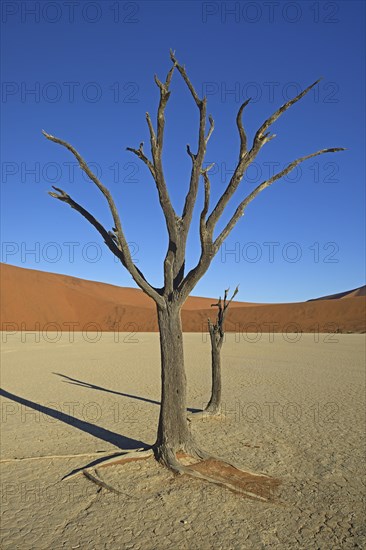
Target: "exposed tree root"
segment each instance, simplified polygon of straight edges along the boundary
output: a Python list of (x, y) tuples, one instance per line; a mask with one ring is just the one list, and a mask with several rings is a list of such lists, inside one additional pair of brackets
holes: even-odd
[(105, 489), (116, 494), (122, 494), (122, 493), (110, 485), (106, 483), (97, 477), (93, 475), (87, 470), (83, 470), (82, 472), (87, 479), (88, 479), (100, 487)]
[(101, 468), (113, 465), (125, 463), (132, 461), (144, 460), (153, 456), (154, 453), (152, 447), (151, 449), (145, 450), (143, 449), (130, 452), (119, 457), (115, 456), (105, 460), (98, 464), (98, 468)]
[(268, 501), (273, 499), (273, 493), (280, 483), (279, 481), (266, 475), (242, 470), (220, 459), (211, 458), (188, 465), (180, 465), (177, 473), (184, 474), (201, 479), (214, 484), (225, 487), (236, 493), (242, 494), (249, 498), (262, 500), (263, 501)]
[(113, 465), (127, 462), (137, 460), (148, 458), (153, 455), (153, 448), (148, 449), (140, 448), (142, 449), (124, 450), (122, 453), (120, 452), (108, 457), (97, 459), (99, 460), (94, 461), (86, 466), (79, 468), (73, 471), (62, 478), (62, 480), (68, 480), (80, 475), (83, 475), (85, 471), (90, 471), (93, 467), (97, 466), (100, 468)]
[(214, 415), (221, 414), (221, 406), (219, 405), (212, 404), (208, 404), (205, 409), (204, 412)]
[(14, 458), (4, 459), (0, 460), (0, 464), (4, 463), (24, 461), (44, 460), (51, 459), (64, 459), (69, 458), (88, 457), (105, 455), (110, 453), (110, 449), (109, 451), (101, 451), (86, 453), (77, 454), (55, 455), (46, 455), (31, 457), (26, 457)]
[[(165, 447), (158, 447), (145, 450), (128, 452), (116, 455), (98, 462), (98, 469), (114, 465), (151, 458), (155, 453), (155, 458), (174, 473), (178, 475), (186, 475), (227, 488), (232, 491), (248, 498), (264, 501), (273, 501), (274, 492), (280, 484), (278, 480), (266, 475), (242, 470), (224, 460), (212, 456), (198, 448), (193, 441), (183, 451), (176, 453), (172, 449)], [(125, 494), (102, 480), (94, 467), (95, 463), (74, 472), (63, 479), (69, 479), (77, 475), (82, 474), (98, 486), (116, 494)]]
[[(133, 461), (144, 460), (153, 456), (153, 449), (146, 450), (142, 449), (140, 450), (134, 450), (123, 453), (118, 453), (118, 454), (97, 462), (98, 468), (101, 468)], [(82, 474), (88, 479), (100, 487), (116, 494), (124, 495), (130, 497), (130, 495), (128, 495), (101, 480), (97, 470), (92, 466), (95, 466), (95, 461), (94, 463), (86, 467), (81, 468), (69, 474), (63, 478), (63, 480), (70, 479)]]
[(200, 411), (190, 413), (187, 415), (187, 419), (189, 422), (202, 420), (206, 419), (210, 419), (221, 420), (227, 417), (226, 416), (222, 411), (221, 408), (207, 408), (207, 409)]

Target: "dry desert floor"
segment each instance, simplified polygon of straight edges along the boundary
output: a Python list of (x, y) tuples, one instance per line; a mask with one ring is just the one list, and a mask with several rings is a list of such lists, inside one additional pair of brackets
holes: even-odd
[[(217, 420), (194, 421), (193, 430), (202, 447), (244, 468), (280, 478), (281, 484), (271, 502), (250, 500), (221, 487), (183, 476), (176, 477), (152, 460), (117, 465), (101, 470), (102, 478), (123, 493), (117, 495), (100, 488), (82, 476), (62, 481), (63, 476), (102, 457), (120, 450), (140, 447), (154, 443), (159, 411), (160, 375), (158, 335), (153, 333), (121, 334), (23, 333), (3, 334), (1, 372), (1, 547), (8, 550), (57, 549), (133, 549), (216, 550), (273, 549), (335, 550), (366, 547), (366, 531), (363, 523), (365, 507), (364, 460), (365, 428), (365, 335), (323, 334), (283, 335), (249, 334), (251, 341), (229, 334), (223, 348), (223, 407), (226, 414)], [(210, 388), (210, 344), (205, 334), (191, 333), (184, 335), (189, 407), (200, 409), (208, 399)]]

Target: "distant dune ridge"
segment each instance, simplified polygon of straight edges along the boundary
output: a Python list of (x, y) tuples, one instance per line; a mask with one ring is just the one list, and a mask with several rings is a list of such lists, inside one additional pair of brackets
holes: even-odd
[[(22, 268), (6, 264), (1, 264), (1, 307), (0, 311), (1, 329), (5, 331), (19, 330), (76, 331), (86, 330), (91, 331), (156, 332), (158, 328), (154, 302), (140, 290), (85, 280), (69, 276)], [(240, 302), (232, 302), (226, 319), (226, 330), (232, 332), (250, 333), (261, 332), (343, 332), (361, 333), (366, 332), (366, 285), (353, 290), (298, 303), (280, 304), (259, 304)], [(217, 301), (217, 297), (211, 298), (189, 297), (182, 311), (183, 331), (188, 332), (207, 332), (207, 316), (215, 317), (216, 308), (211, 308), (211, 304)]]

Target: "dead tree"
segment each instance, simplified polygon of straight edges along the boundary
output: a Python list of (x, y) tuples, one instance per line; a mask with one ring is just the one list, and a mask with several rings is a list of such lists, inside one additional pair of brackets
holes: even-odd
[[(268, 131), (273, 123), (285, 112), (318, 84), (318, 80), (282, 106), (259, 127), (250, 146), (242, 121), (242, 116), (251, 99), (247, 99), (240, 107), (236, 119), (240, 142), (238, 159), (233, 175), (221, 196), (210, 212), (210, 186), (209, 171), (212, 166), (204, 167), (206, 148), (214, 130), (214, 119), (208, 115), (209, 126), (206, 131), (207, 107), (207, 98), (199, 96), (187, 74), (184, 66), (177, 61), (175, 53), (171, 51), (171, 67), (164, 81), (155, 76), (155, 82), (159, 91), (159, 101), (155, 126), (148, 112), (146, 118), (150, 141), (150, 156), (145, 151), (143, 142), (136, 148), (127, 148), (146, 165), (155, 183), (159, 200), (165, 219), (168, 237), (168, 244), (164, 262), (164, 282), (161, 288), (152, 286), (133, 261), (122, 224), (114, 201), (109, 190), (101, 182), (74, 147), (64, 140), (44, 132), (46, 138), (66, 148), (74, 155), (80, 167), (101, 192), (108, 204), (113, 221), (112, 231), (104, 227), (89, 211), (72, 199), (70, 195), (60, 188), (53, 187), (54, 191), (49, 193), (54, 198), (69, 205), (91, 223), (101, 236), (107, 246), (129, 272), (135, 282), (156, 304), (160, 339), (161, 361), (161, 403), (156, 442), (148, 454), (153, 452), (158, 461), (177, 473), (192, 473), (192, 469), (182, 465), (177, 457), (177, 453), (184, 453), (199, 459), (207, 458), (208, 454), (197, 445), (191, 432), (186, 411), (186, 376), (184, 366), (181, 309), (185, 301), (199, 280), (203, 277), (220, 247), (244, 213), (250, 202), (262, 191), (287, 174), (304, 161), (326, 153), (332, 153), (343, 150), (339, 148), (323, 149), (303, 156), (289, 163), (287, 167), (261, 183), (240, 201), (235, 211), (221, 231), (216, 236), (214, 231), (230, 200), (234, 195), (247, 169), (264, 146), (276, 136)], [(165, 123), (165, 111), (170, 95), (171, 80), (175, 71), (180, 74), (197, 108), (199, 116), (197, 150), (193, 151), (187, 144), (187, 151), (191, 164), (190, 180), (182, 212), (178, 214), (172, 204), (165, 177), (162, 159)], [(186, 245), (201, 176), (204, 184), (204, 199), (199, 221), (199, 234), (201, 250), (198, 262), (186, 274), (185, 265)]]
[(229, 289), (225, 289), (223, 303), (220, 296), (217, 303), (212, 305), (212, 307), (218, 307), (216, 322), (213, 324), (210, 318), (208, 318), (208, 326), (211, 343), (211, 357), (212, 379), (211, 396), (204, 412), (210, 415), (216, 415), (221, 413), (221, 392), (222, 388), (221, 379), (221, 350), (224, 339), (224, 323), (228, 308), (231, 302), (238, 292), (238, 286), (237, 286), (231, 298), (227, 300)]

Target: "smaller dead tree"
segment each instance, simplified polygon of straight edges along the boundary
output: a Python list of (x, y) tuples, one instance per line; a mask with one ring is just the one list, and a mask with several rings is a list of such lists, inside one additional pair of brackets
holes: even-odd
[(224, 323), (228, 308), (231, 302), (238, 292), (238, 285), (233, 294), (229, 300), (227, 300), (229, 289), (225, 290), (223, 303), (220, 296), (217, 303), (212, 305), (211, 307), (218, 307), (216, 323), (213, 324), (210, 318), (208, 318), (208, 326), (211, 342), (212, 377), (212, 382), (211, 397), (204, 412), (210, 415), (217, 415), (221, 413), (221, 392), (222, 388), (221, 377), (221, 350), (224, 339)]
[(188, 416), (189, 420), (210, 416), (216, 416), (221, 414), (221, 398), (222, 390), (221, 367), (221, 350), (225, 335), (224, 328), (224, 323), (228, 308), (230, 304), (239, 291), (239, 284), (230, 299), (227, 299), (229, 289), (225, 290), (223, 303), (220, 295), (217, 303), (211, 305), (211, 307), (218, 307), (216, 322), (213, 324), (209, 316), (208, 319), (208, 327), (211, 343), (211, 366), (212, 370), (211, 393), (210, 399), (205, 409), (194, 413)]

